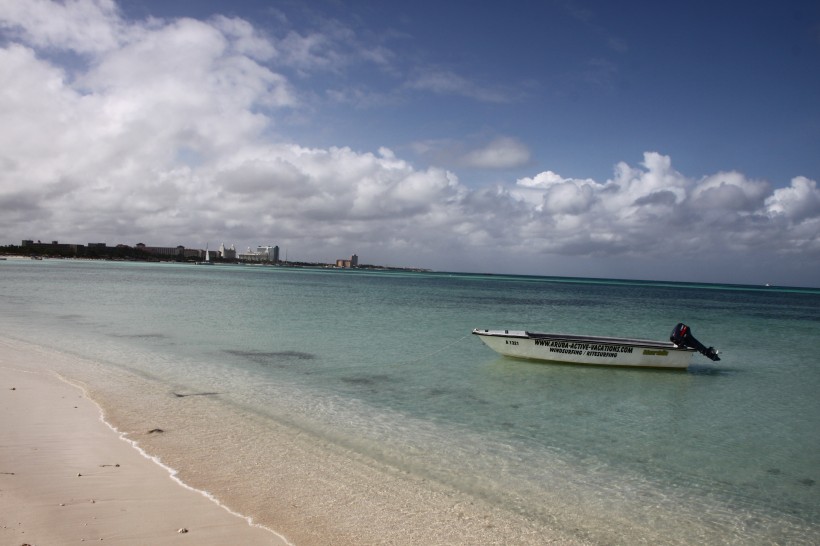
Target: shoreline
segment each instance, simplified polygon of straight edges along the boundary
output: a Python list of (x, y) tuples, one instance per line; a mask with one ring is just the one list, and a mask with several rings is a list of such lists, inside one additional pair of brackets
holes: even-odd
[(269, 529), (251, 523), (244, 517), (219, 504), (208, 494), (190, 487), (174, 476), (174, 471), (149, 455), (103, 419), (101, 408), (78, 387), (38, 362), (38, 358), (19, 352), (3, 342), (0, 360), (0, 428), (3, 440), (0, 444), (0, 542), (10, 544), (77, 543), (85, 541), (115, 540), (121, 544), (175, 544), (184, 539), (191, 543), (214, 546), (229, 543), (284, 545), (291, 544)]
[[(18, 439), (8, 445), (0, 442), (0, 542), (34, 544), (114, 538), (125, 544), (167, 544), (183, 538), (205, 546), (230, 543), (288, 545), (355, 544), (590, 544), (589, 538), (571, 534), (429, 480), (374, 461), (288, 426), (264, 419), (207, 396), (176, 396), (163, 382), (15, 338), (0, 337), (0, 430), (6, 438), (12, 430)], [(27, 452), (48, 445), (53, 457), (45, 464), (21, 457)], [(112, 490), (74, 489), (89, 475)], [(109, 508), (102, 522), (91, 518), (101, 507)], [(81, 451), (79, 460), (64, 460), (65, 451)], [(249, 457), (246, 447), (265, 454), (264, 458)], [(25, 435), (42, 425), (37, 439)], [(262, 426), (266, 431), (264, 439), (253, 434)], [(142, 516), (143, 511), (160, 518), (155, 522)], [(115, 482), (128, 469), (128, 479)], [(27, 421), (32, 415), (40, 415), (38, 422)], [(158, 424), (163, 433), (149, 432)], [(249, 526), (245, 514), (259, 527)], [(187, 528), (184, 538), (176, 531)], [(88, 535), (88, 526), (99, 534)]]

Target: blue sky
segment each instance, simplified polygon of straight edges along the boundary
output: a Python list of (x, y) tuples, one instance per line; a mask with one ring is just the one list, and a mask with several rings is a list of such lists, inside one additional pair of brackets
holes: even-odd
[(543, 1), (489, 2), (207, 1), (0, 1), (0, 73), (13, 84), (0, 93), (0, 162), (6, 167), (0, 177), (0, 235), (9, 243), (23, 238), (203, 246), (277, 244), (298, 259), (325, 261), (359, 253), (363, 262), (472, 271), (815, 285), (820, 257), (820, 6), (815, 2), (641, 2)]
[[(270, 34), (350, 32), (352, 43), (336, 42), (349, 64), (300, 76), (288, 70), (295, 83), (317, 94), (311, 102), (316, 118), (298, 137), (310, 145), (348, 145), (364, 151), (384, 146), (412, 153), (412, 143), (427, 140), (458, 141), (466, 146), (484, 143), (501, 134), (523, 141), (533, 153), (531, 164), (577, 177), (607, 178), (616, 162), (637, 157), (651, 149), (672, 155), (678, 168), (697, 177), (723, 169), (739, 169), (749, 176), (784, 184), (798, 173), (816, 177), (820, 169), (820, 99), (820, 9), (815, 2), (758, 3), (736, 2), (583, 2), (557, 1), (515, 1), (503, 9), (493, 2), (134, 2), (123, 7), (135, 16), (158, 15), (167, 17), (227, 15), (241, 16)], [(362, 93), (356, 102), (341, 106), (327, 98), (329, 93)], [(384, 65), (366, 61), (356, 49), (384, 50)], [(366, 130), (350, 131), (364, 122)]]

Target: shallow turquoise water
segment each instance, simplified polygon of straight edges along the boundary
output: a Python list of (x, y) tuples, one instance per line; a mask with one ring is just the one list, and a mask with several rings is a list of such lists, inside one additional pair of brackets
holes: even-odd
[[(625, 536), (643, 536), (648, 528), (674, 542), (813, 543), (820, 539), (820, 357), (820, 290), (460, 274), (310, 270), (241, 266), (198, 267), (163, 264), (12, 260), (0, 263), (0, 326), (4, 335), (58, 349), (160, 379), (176, 390), (219, 392), (225, 400), (262, 416), (293, 425), (403, 470), (428, 477), (535, 518), (556, 520), (600, 542), (627, 543)], [(698, 355), (688, 372), (598, 368), (537, 364), (501, 358), (468, 333), (474, 326), (663, 339), (678, 321), (687, 322), (701, 341), (721, 349), (723, 360), (715, 364)]]

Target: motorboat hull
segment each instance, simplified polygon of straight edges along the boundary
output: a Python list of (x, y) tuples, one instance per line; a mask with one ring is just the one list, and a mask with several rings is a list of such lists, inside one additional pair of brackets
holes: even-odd
[(523, 331), (474, 329), (472, 333), (478, 336), (490, 348), (504, 356), (537, 361), (590, 365), (686, 369), (689, 365), (696, 349), (676, 345), (672, 342), (637, 339), (540, 333)]

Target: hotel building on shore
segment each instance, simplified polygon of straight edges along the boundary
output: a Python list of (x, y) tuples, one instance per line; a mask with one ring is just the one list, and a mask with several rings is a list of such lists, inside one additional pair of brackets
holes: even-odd
[[(174, 247), (159, 247), (147, 246), (142, 243), (137, 243), (136, 248), (153, 255), (175, 259), (200, 259), (204, 258), (207, 251), (207, 244), (205, 250), (199, 249), (188, 249), (181, 245)], [(235, 260), (238, 256), (233, 244), (229, 249), (225, 247), (223, 242), (217, 251), (210, 250), (210, 256), (217, 255), (225, 260)]]
[(152, 255), (173, 259), (179, 258), (184, 259), (189, 257), (194, 258), (200, 258), (199, 249), (187, 249), (181, 245), (174, 247), (166, 247), (148, 246), (143, 243), (136, 243), (135, 248)]
[(358, 267), (358, 257), (355, 253), (348, 259), (336, 259), (336, 267), (343, 268), (353, 268)]
[(225, 248), (224, 241), (219, 248), (219, 256), (226, 260), (235, 260), (237, 257), (237, 252), (233, 244), (230, 248)]
[(279, 263), (279, 246), (258, 246), (255, 252), (249, 247), (246, 252), (238, 254), (237, 258), (242, 261), (251, 262), (262, 262)]

